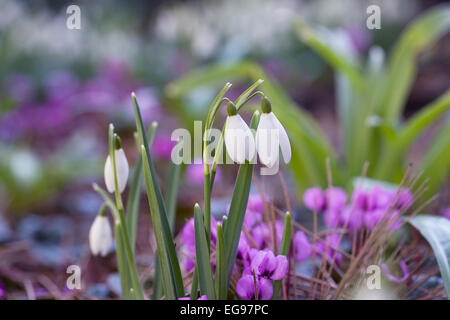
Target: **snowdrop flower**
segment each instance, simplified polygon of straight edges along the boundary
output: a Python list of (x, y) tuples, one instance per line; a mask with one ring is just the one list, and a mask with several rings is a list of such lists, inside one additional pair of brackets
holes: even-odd
[(280, 148), (285, 163), (289, 162), (291, 158), (291, 148), (288, 136), (284, 128), (272, 111), (271, 108), (271, 104), (267, 97), (263, 97), (261, 103), (262, 112), (256, 134), (256, 148), (261, 162), (265, 165), (270, 168), (274, 166), (278, 163), (279, 152)]
[[(123, 192), (126, 186), (129, 173), (129, 167), (127, 159), (125, 154), (120, 144), (120, 140), (118, 138), (116, 141), (115, 160), (116, 165), (117, 181), (119, 190), (119, 194)], [(105, 162), (104, 173), (105, 182), (108, 192), (113, 193), (115, 192), (115, 187), (114, 174), (111, 160), (109, 154)]]
[(230, 158), (235, 162), (240, 164), (245, 163), (245, 160), (251, 161), (255, 154), (255, 143), (253, 135), (250, 129), (238, 113), (233, 103), (228, 103), (227, 109), (228, 111), (228, 116), (226, 121), (224, 137), (225, 145)]
[(95, 219), (91, 227), (89, 234), (90, 250), (93, 255), (97, 255), (106, 256), (111, 246), (112, 242), (112, 237), (110, 225), (108, 220), (104, 213), (100, 213)]

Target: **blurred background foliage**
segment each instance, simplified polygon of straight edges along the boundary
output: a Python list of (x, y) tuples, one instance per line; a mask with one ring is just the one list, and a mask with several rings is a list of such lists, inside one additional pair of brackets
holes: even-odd
[[(448, 89), (450, 84), (449, 7), (436, 9), (420, 20), (414, 20), (440, 2), (431, 0), (317, 1), (270, 0), (186, 1), (76, 1), (81, 8), (82, 30), (66, 29), (66, 9), (71, 1), (22, 1), (2, 0), (0, 4), (0, 212), (18, 213), (66, 210), (95, 210), (97, 203), (86, 209), (88, 201), (70, 202), (74, 194), (84, 195), (93, 180), (101, 181), (102, 167), (107, 151), (107, 124), (114, 121), (133, 162), (133, 118), (129, 93), (134, 90), (140, 102), (145, 123), (155, 120), (160, 124), (152, 148), (158, 161), (167, 163), (171, 145), (170, 134), (175, 127), (191, 127), (193, 120), (205, 119), (208, 104), (226, 80), (234, 83), (230, 96), (258, 78), (266, 79), (262, 89), (272, 100), (282, 122), (286, 124), (292, 140), (294, 156), (290, 169), (293, 174), (291, 180), (300, 192), (310, 185), (326, 185), (325, 159), (330, 157), (335, 184), (346, 185), (361, 172), (364, 161), (370, 161), (369, 175), (375, 178), (397, 182), (410, 160), (431, 179), (430, 194), (439, 191), (448, 193), (449, 151)], [(366, 7), (375, 3), (381, 7), (381, 30), (366, 29)], [(444, 195), (439, 206), (449, 205)], [(412, 27), (404, 29), (411, 21), (420, 21)]]

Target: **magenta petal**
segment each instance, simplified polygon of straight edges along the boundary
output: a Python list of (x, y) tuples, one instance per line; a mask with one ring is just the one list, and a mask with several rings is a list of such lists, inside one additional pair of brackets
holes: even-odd
[(264, 278), (262, 278), (257, 282), (258, 284), (258, 299), (261, 300), (268, 300), (272, 298), (273, 294), (273, 288), (272, 281), (269, 280)]
[(301, 262), (306, 260), (311, 254), (312, 250), (312, 246), (309, 242), (304, 232), (300, 231), (297, 231), (294, 238), (295, 252), (295, 258), (297, 262)]
[(327, 209), (331, 209), (338, 210), (342, 208), (345, 204), (347, 199), (347, 196), (344, 190), (338, 187), (330, 187), (332, 188), (328, 188), (325, 192), (325, 196)]
[(239, 296), (245, 300), (249, 300), (253, 298), (254, 296), (254, 280), (253, 276), (249, 275), (244, 275), (246, 276), (241, 277), (237, 283), (236, 286), (236, 291)]
[(306, 207), (312, 211), (317, 211), (315, 212), (321, 211), (324, 209), (325, 203), (325, 196), (321, 188), (317, 187), (313, 187), (306, 190), (303, 196), (303, 201)]
[(256, 212), (263, 213), (264, 211), (264, 203), (262, 197), (258, 194), (253, 194), (249, 196), (247, 208), (251, 210)]
[(288, 267), (288, 261), (286, 256), (282, 255), (278, 255), (276, 258), (277, 262), (277, 266), (270, 278), (273, 280), (279, 280), (283, 279), (286, 274)]

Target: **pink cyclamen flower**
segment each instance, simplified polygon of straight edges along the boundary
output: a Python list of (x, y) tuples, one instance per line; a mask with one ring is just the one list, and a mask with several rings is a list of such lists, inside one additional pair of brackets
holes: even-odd
[(344, 208), (341, 213), (339, 220), (339, 224), (342, 226), (346, 226), (348, 229), (353, 230), (360, 230), (362, 227), (364, 222), (363, 218), (364, 212), (360, 209), (355, 208), (351, 205), (349, 205)]
[(347, 199), (347, 196), (344, 190), (338, 187), (333, 187), (326, 189), (325, 194), (326, 208), (330, 210), (339, 210), (343, 208), (346, 203)]
[[(251, 275), (243, 275), (239, 280), (236, 285), (236, 291), (239, 296), (245, 300), (255, 299), (255, 278)], [(256, 278), (256, 283), (258, 294), (258, 300), (268, 300), (272, 298), (273, 294), (273, 287), (271, 281), (267, 279), (263, 278)]]
[(408, 209), (412, 205), (414, 201), (412, 193), (408, 190), (410, 189), (405, 188), (399, 192), (396, 204), (397, 208), (402, 210), (404, 211)]
[(395, 195), (395, 192), (388, 190), (382, 188), (378, 186), (374, 186), (370, 192), (367, 198), (367, 210), (383, 209), (387, 209), (391, 203), (392, 200)]
[(275, 256), (272, 251), (268, 250), (258, 251), (251, 250), (251, 262), (249, 267), (245, 269), (243, 275), (236, 285), (236, 290), (239, 296), (240, 296), (244, 299), (251, 299), (255, 297), (255, 278), (258, 292), (258, 299), (266, 300), (271, 298), (273, 294), (273, 289), (271, 280), (280, 280), (287, 274), (288, 264), (287, 257), (283, 255)]
[[(252, 194), (249, 196), (247, 208), (251, 210), (256, 212), (263, 213), (264, 211), (264, 202), (262, 197), (258, 194)], [(266, 200), (267, 201), (268, 201), (267, 197)]]
[(318, 212), (323, 210), (325, 209), (326, 201), (324, 192), (318, 187), (314, 187), (306, 190), (303, 196), (303, 201), (306, 207), (312, 211)]
[(309, 242), (304, 232), (298, 230), (295, 234), (294, 238), (295, 254), (295, 258), (297, 262), (301, 262), (306, 260), (311, 254), (312, 250), (312, 246)]
[(340, 217), (340, 210), (332, 209), (328, 209), (324, 211), (323, 218), (325, 224), (330, 228), (334, 228), (338, 226)]
[[(203, 163), (195, 163), (195, 162), (187, 166), (186, 173), (186, 177), (187, 181), (191, 184), (198, 185), (203, 185), (204, 181), (204, 170)], [(217, 182), (221, 180), (222, 178), (222, 173), (221, 169), (218, 165), (216, 168), (215, 181)], [(212, 164), (211, 163), (210, 166), (210, 170), (212, 166)]]
[(176, 144), (176, 142), (171, 140), (171, 136), (169, 135), (164, 135), (162, 136), (155, 136), (151, 147), (151, 150), (156, 157), (164, 159), (170, 159), (171, 157), (171, 153), (173, 148)]
[(368, 195), (365, 189), (361, 188), (355, 188), (352, 194), (351, 203), (351, 204), (355, 206), (355, 208), (363, 210), (366, 210), (367, 208)]
[[(270, 242), (273, 235), (271, 234), (273, 233), (272, 228), (272, 224), (268, 225), (264, 223), (259, 223), (251, 229), (251, 233), (253, 240), (255, 244), (258, 248), (262, 249), (267, 246)], [(277, 220), (275, 223), (276, 235), (277, 246), (279, 247), (281, 243), (282, 236), (284, 227), (282, 222)]]
[(287, 271), (288, 264), (287, 257), (283, 255), (274, 256), (273, 252), (269, 250), (264, 250), (258, 252), (253, 259), (251, 265), (251, 269), (256, 272), (254, 273), (258, 276), (266, 278), (273, 280), (280, 280), (283, 278)]
[[(183, 227), (181, 234), (183, 245), (183, 252), (185, 253), (184, 260), (184, 266), (186, 270), (189, 271), (193, 269), (195, 265), (194, 259), (196, 255), (195, 244), (195, 235), (194, 222), (194, 218), (190, 218)], [(215, 245), (217, 237), (217, 221), (211, 216), (211, 240)]]
[(366, 212), (364, 216), (364, 223), (368, 230), (373, 230), (373, 229), (381, 220), (385, 214), (386, 210), (384, 209), (374, 209), (376, 210), (368, 211)]
[(341, 253), (337, 252), (337, 250), (339, 247), (339, 234), (328, 234), (330, 235), (326, 236), (325, 241), (321, 241), (317, 242), (316, 247), (316, 255), (321, 258), (324, 256), (329, 261), (331, 261), (334, 256), (334, 261), (339, 265), (342, 261), (343, 257)]
[(400, 267), (403, 273), (403, 276), (401, 277), (397, 277), (391, 274), (386, 264), (382, 264), (381, 267), (382, 271), (386, 278), (390, 281), (398, 284), (404, 282), (410, 275), (406, 262), (403, 260), (401, 261), (400, 262)]

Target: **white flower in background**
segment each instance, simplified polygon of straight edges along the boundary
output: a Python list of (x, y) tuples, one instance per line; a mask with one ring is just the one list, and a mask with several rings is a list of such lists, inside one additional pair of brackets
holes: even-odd
[(272, 111), (270, 102), (267, 97), (263, 97), (261, 104), (262, 112), (256, 133), (256, 148), (261, 162), (268, 167), (272, 167), (278, 163), (279, 153), (280, 148), (285, 163), (289, 162), (291, 158), (291, 148), (288, 136), (284, 128)]
[(111, 246), (112, 242), (112, 237), (110, 225), (107, 217), (99, 213), (95, 219), (91, 227), (89, 234), (90, 250), (93, 255), (97, 255), (106, 256)]
[[(127, 159), (124, 152), (119, 143), (115, 151), (115, 161), (116, 165), (117, 181), (119, 190), (119, 194), (123, 192), (126, 186), (129, 173), (129, 167)], [(109, 154), (105, 162), (104, 173), (105, 182), (108, 192), (113, 193), (115, 192), (115, 187), (114, 174), (111, 160)]]
[(255, 155), (255, 143), (253, 135), (250, 129), (245, 122), (237, 112), (236, 107), (230, 102), (227, 107), (228, 115), (226, 121), (224, 137), (225, 145), (230, 158), (235, 162), (240, 164), (245, 163), (245, 160), (251, 161)]

